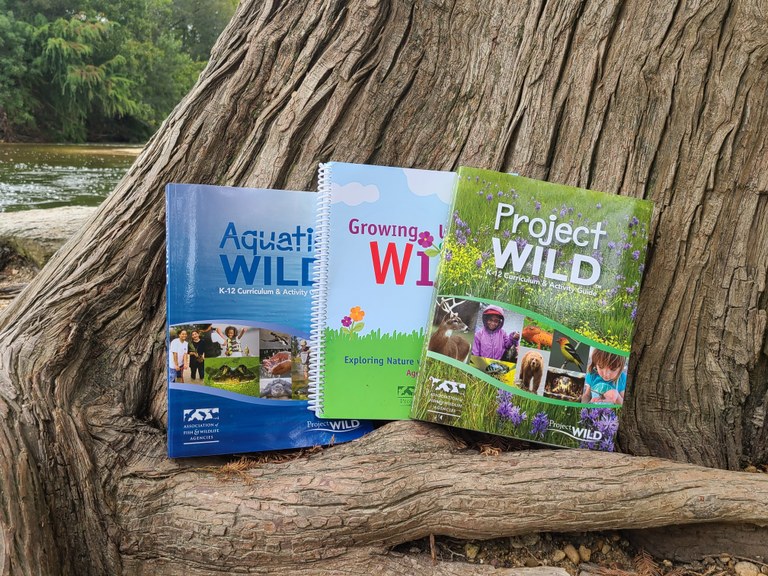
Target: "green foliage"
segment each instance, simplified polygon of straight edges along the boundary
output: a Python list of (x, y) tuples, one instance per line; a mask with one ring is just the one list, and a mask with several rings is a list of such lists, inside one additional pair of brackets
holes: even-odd
[(31, 111), (35, 105), (34, 97), (24, 81), (28, 73), (30, 64), (28, 55), (33, 33), (32, 26), (15, 18), (13, 13), (6, 10), (4, 2), (0, 0), (0, 139), (4, 136), (4, 125), (8, 124), (5, 130), (12, 130), (16, 128), (30, 128), (34, 126), (34, 119)]
[(234, 0), (199, 1), (178, 0), (0, 0), (0, 137), (3, 137), (3, 118), (9, 126), (7, 132), (65, 141), (82, 141), (88, 139), (125, 139), (138, 141), (148, 138), (195, 82), (205, 65), (211, 46), (234, 12)]
[(175, 35), (181, 40), (184, 51), (191, 55), (195, 60), (206, 60), (211, 48), (215, 42), (220, 31), (226, 26), (233, 14), (238, 4), (238, 0), (174, 0), (172, 8), (172, 24)]

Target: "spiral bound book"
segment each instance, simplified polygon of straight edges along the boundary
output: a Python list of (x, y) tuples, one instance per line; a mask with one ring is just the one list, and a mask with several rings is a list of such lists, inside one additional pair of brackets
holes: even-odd
[(408, 419), (415, 385), (434, 279), (455, 180), (455, 173), (331, 162), (320, 166), (319, 182), (317, 290), (314, 295), (312, 338), (315, 362), (311, 372), (310, 405), (321, 418)]
[(360, 436), (372, 428), (371, 423), (360, 420), (319, 420), (307, 412), (311, 297), (313, 278), (316, 193), (169, 183), (166, 190), (167, 230), (168, 398), (168, 450), (171, 458), (292, 448), (343, 442)]

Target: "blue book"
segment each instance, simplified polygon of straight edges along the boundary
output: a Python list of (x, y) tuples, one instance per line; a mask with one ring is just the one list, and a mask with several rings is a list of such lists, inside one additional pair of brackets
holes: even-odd
[(169, 184), (166, 189), (167, 229), (168, 450), (170, 458), (284, 449), (344, 442), (359, 437), (373, 428), (369, 422), (358, 420), (318, 420), (308, 408), (308, 384), (310, 324), (313, 277), (316, 193), (184, 184)]

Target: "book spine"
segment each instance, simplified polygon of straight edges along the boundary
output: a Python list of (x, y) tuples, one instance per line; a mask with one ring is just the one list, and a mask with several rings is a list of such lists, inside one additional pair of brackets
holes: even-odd
[(317, 222), (315, 236), (317, 242), (315, 251), (316, 259), (314, 272), (315, 280), (315, 286), (312, 291), (311, 333), (310, 338), (311, 355), (309, 377), (309, 398), (308, 409), (314, 411), (317, 417), (323, 417), (323, 387), (325, 375), (325, 327), (327, 323), (327, 294), (330, 221), (331, 189), (331, 171), (332, 165), (328, 163), (321, 163), (319, 167)]

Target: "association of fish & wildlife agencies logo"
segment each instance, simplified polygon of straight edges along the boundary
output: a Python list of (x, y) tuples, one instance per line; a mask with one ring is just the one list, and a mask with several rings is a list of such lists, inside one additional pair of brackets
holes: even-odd
[(397, 396), (399, 399), (401, 404), (411, 404), (412, 402), (415, 390), (415, 385), (411, 384), (407, 385), (397, 385)]
[(182, 433), (184, 444), (215, 443), (219, 442), (218, 437), (220, 431), (219, 427), (220, 411), (219, 407), (206, 407), (202, 408), (197, 408), (183, 409), (182, 413), (183, 425)]

